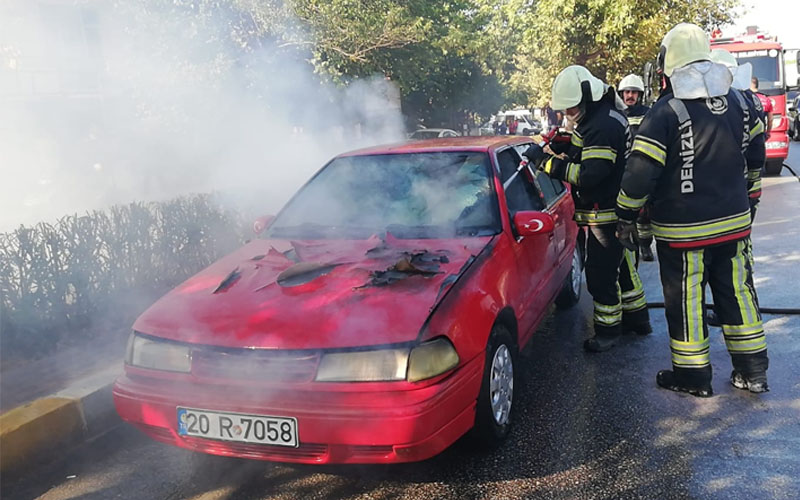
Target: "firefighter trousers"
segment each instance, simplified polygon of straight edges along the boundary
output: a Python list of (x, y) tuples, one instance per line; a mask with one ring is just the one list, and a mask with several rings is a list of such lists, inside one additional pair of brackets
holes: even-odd
[(657, 241), (657, 249), (667, 317), (673, 368), (689, 381), (698, 384), (710, 383), (712, 374), (709, 353), (708, 327), (705, 321), (705, 289), (708, 284), (711, 289), (715, 310), (720, 320), (726, 345), (732, 359), (733, 368), (748, 376), (765, 373), (768, 367), (767, 346), (753, 280), (750, 237), (710, 247), (686, 249), (670, 247), (666, 242)]
[(593, 298), (594, 311), (593, 318), (595, 334), (599, 336), (614, 337), (620, 335), (625, 327), (633, 329), (650, 322), (642, 283), (636, 270), (636, 253), (624, 249), (616, 237), (614, 224), (589, 225), (586, 237), (586, 262), (585, 266), (587, 287)]

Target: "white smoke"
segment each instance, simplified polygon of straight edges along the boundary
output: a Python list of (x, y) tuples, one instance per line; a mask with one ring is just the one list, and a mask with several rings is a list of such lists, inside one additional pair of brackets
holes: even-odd
[(308, 54), (262, 37), (253, 48), (230, 36), (235, 9), (218, 9), (204, 16), (192, 6), (166, 0), (101, 1), (46, 4), (13, 0), (0, 5), (0, 231), (72, 213), (138, 200), (162, 200), (186, 193), (216, 191), (261, 213), (274, 213), (307, 178), (335, 154), (365, 145), (398, 141), (404, 135), (395, 86), (380, 76), (341, 86), (323, 83), (307, 61)]

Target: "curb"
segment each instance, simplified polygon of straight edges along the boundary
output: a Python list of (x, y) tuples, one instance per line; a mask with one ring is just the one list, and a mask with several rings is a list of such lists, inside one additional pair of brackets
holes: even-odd
[(75, 445), (104, 432), (121, 421), (115, 411), (111, 394), (114, 379), (121, 373), (121, 363), (77, 381), (68, 388), (48, 397), (41, 398), (0, 415), (0, 472), (4, 473), (19, 469), (35, 461)]

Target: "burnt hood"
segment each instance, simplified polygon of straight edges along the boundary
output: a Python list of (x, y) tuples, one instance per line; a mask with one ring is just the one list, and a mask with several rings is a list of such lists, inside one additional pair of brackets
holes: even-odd
[(141, 315), (134, 324), (134, 331), (177, 341), (224, 347), (286, 349), (326, 349), (389, 344), (414, 341), (433, 308), (492, 237), (475, 237), (459, 239), (398, 239), (387, 235), (385, 239), (292, 241), (286, 240), (255, 240), (211, 265), (166, 294)]

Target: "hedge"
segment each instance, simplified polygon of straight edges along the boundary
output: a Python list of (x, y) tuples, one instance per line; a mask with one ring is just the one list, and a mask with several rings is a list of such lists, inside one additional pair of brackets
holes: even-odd
[(223, 207), (212, 194), (183, 197), (160, 203), (135, 203), (80, 215), (65, 216), (55, 224), (41, 223), (0, 235), (0, 351), (2, 358), (37, 357), (53, 350), (65, 340), (77, 340), (97, 334), (98, 327), (117, 321), (130, 321), (138, 313), (143, 297), (151, 299), (185, 279), (241, 244), (245, 236), (243, 220), (236, 212)]

